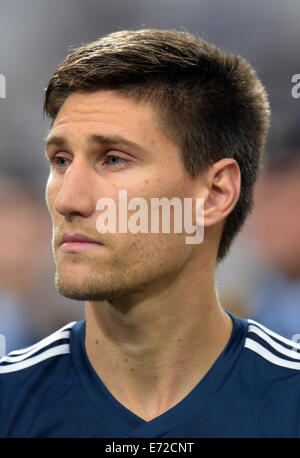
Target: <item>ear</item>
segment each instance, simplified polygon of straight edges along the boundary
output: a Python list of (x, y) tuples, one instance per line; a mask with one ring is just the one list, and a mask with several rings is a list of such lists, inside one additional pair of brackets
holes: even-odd
[(231, 158), (225, 158), (217, 162), (207, 169), (206, 177), (205, 181), (206, 195), (204, 202), (204, 226), (209, 227), (218, 223), (225, 219), (233, 210), (238, 200), (240, 194), (241, 180), (240, 168), (235, 160)]

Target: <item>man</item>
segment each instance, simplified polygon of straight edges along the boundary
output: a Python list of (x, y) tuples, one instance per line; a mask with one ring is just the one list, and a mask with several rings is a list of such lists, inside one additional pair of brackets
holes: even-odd
[[(260, 326), (231, 315), (222, 308), (215, 291), (214, 276), (216, 264), (224, 258), (233, 240), (253, 206), (253, 188), (258, 175), (269, 122), (269, 107), (265, 91), (252, 68), (247, 62), (187, 33), (153, 30), (139, 30), (114, 33), (81, 47), (66, 58), (47, 83), (44, 108), (53, 121), (45, 144), (50, 166), (46, 197), (53, 224), (53, 250), (57, 267), (56, 286), (62, 295), (86, 302), (86, 320), (68, 325), (31, 347), (12, 352), (1, 360), (1, 436), (9, 437), (263, 437), (300, 435), (299, 416), (299, 354), (291, 349), (293, 343)], [(196, 212), (196, 228), (203, 222), (204, 236), (202, 243), (186, 243), (186, 231), (108, 231), (100, 230), (101, 198), (115, 201), (117, 223), (124, 223), (118, 212), (120, 191), (126, 191), (128, 200), (137, 198), (150, 205), (155, 198), (203, 200), (202, 220)]]

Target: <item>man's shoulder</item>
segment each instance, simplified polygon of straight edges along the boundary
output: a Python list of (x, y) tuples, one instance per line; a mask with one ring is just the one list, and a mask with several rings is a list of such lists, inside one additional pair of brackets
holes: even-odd
[(243, 343), (243, 356), (240, 361), (242, 372), (248, 377), (249, 383), (253, 383), (258, 387), (262, 382), (262, 386), (270, 385), (277, 386), (277, 381), (282, 386), (282, 382), (286, 387), (290, 384), (297, 388), (297, 392), (300, 393), (298, 386), (294, 384), (295, 378), (299, 381), (300, 375), (300, 343), (287, 338), (279, 334), (268, 328), (259, 322), (251, 319), (247, 319), (247, 325), (245, 331)]
[(13, 351), (0, 359), (0, 437), (43, 437), (48, 425), (50, 429), (56, 424), (59, 418), (63, 421), (64, 411), (73, 412), (74, 399), (79, 399), (82, 407), (82, 395), (80, 398), (80, 385), (75, 373), (73, 348), (79, 346), (84, 328), (84, 322), (71, 322), (29, 347)]
[(53, 362), (59, 360), (61, 356), (70, 354), (70, 338), (71, 330), (77, 322), (74, 321), (67, 324), (61, 328), (44, 338), (40, 341), (28, 347), (12, 351), (0, 359), (0, 381), (8, 379), (10, 384), (13, 380), (19, 380), (23, 378), (28, 378), (30, 374), (35, 374), (41, 371), (44, 371), (49, 362), (53, 366)]

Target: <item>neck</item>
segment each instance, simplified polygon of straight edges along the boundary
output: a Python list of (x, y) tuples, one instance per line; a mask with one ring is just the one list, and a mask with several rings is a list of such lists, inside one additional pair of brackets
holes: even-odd
[(186, 396), (199, 382), (205, 375), (223, 350), (230, 337), (232, 326), (231, 320), (219, 304), (214, 287), (214, 277), (207, 272), (205, 278), (192, 280), (190, 276), (185, 288), (184, 275), (162, 288), (150, 286), (152, 293), (135, 293), (134, 297), (119, 299), (113, 303), (107, 302), (86, 302), (86, 348), (89, 360), (103, 382), (110, 391), (121, 403), (141, 417), (148, 420), (166, 411)]

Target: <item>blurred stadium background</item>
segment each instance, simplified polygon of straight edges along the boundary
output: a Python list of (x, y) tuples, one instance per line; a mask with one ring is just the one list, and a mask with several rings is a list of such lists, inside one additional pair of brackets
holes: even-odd
[(71, 49), (105, 34), (122, 29), (152, 28), (173, 28), (192, 32), (224, 49), (245, 57), (254, 67), (268, 91), (272, 110), (271, 129), (268, 138), (264, 172), (257, 186), (255, 210), (233, 245), (230, 255), (219, 267), (216, 274), (218, 293), (223, 306), (239, 316), (255, 319), (288, 338), (300, 332), (300, 100), (292, 97), (292, 75), (300, 73), (299, 47), (300, 41), (300, 4), (298, 0), (253, 0), (249, 1), (233, 0), (50, 0), (0, 0), (0, 73), (6, 77), (6, 98), (0, 100), (0, 334), (6, 335), (6, 351), (33, 343), (68, 322), (84, 318), (84, 304), (63, 298), (56, 292), (53, 282), (55, 268), (50, 246), (51, 224), (44, 198), (48, 170), (43, 151), (43, 140), (50, 123), (42, 117), (43, 93), (49, 77)]

